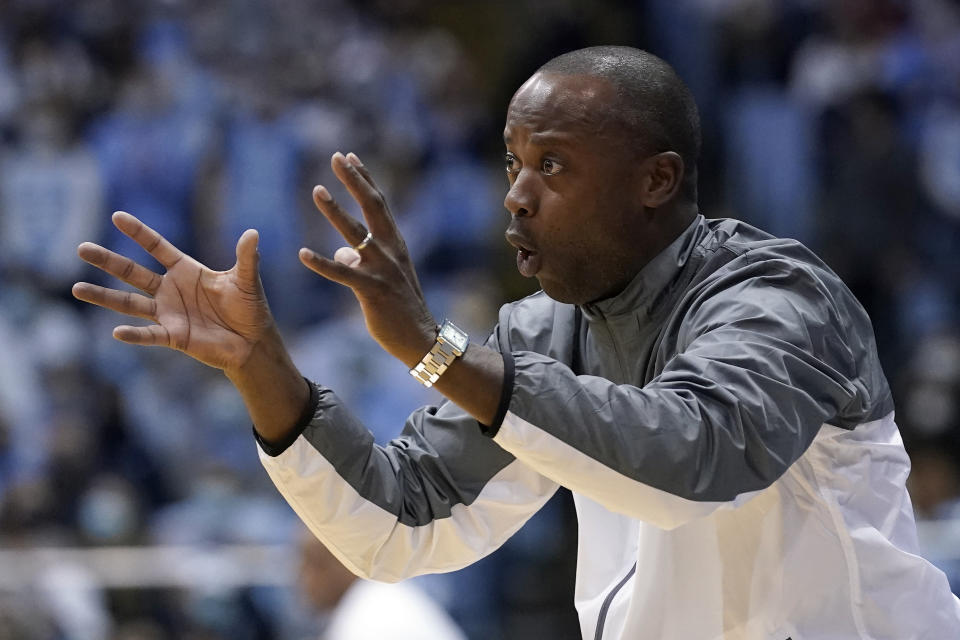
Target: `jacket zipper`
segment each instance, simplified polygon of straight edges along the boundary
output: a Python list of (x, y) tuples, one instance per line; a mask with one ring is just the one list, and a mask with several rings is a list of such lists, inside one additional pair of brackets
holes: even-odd
[(600, 609), (594, 640), (602, 640), (604, 626), (608, 611), (613, 599), (633, 575), (636, 571), (637, 565), (635, 563), (626, 575), (622, 579), (607, 595)]

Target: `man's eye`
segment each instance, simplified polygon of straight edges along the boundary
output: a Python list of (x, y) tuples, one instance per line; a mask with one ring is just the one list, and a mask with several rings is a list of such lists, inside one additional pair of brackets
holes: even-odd
[(550, 159), (544, 159), (542, 162), (542, 172), (547, 175), (556, 175), (562, 169), (562, 165), (558, 162), (554, 160)]
[(520, 167), (519, 162), (515, 155), (511, 153), (507, 153), (504, 157), (505, 167), (507, 174), (514, 174), (518, 172)]

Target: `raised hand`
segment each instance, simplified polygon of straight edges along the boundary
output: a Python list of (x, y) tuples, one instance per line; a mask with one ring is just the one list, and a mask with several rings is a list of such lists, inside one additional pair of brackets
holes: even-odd
[(358, 158), (352, 153), (345, 156), (337, 152), (330, 161), (334, 172), (361, 207), (366, 226), (345, 212), (324, 187), (315, 187), (313, 194), (315, 204), (350, 246), (339, 248), (332, 261), (306, 248), (300, 250), (299, 258), (307, 267), (324, 277), (350, 287), (360, 302), (369, 333), (386, 351), (412, 368), (432, 346), (437, 336), (437, 324), (427, 308), (412, 262), (403, 239), (381, 193)]
[(155, 323), (144, 326), (120, 325), (113, 330), (114, 337), (126, 343), (151, 346), (163, 346), (179, 350), (204, 363), (227, 372), (239, 370), (248, 360), (254, 348), (267, 333), (275, 330), (258, 274), (257, 231), (247, 230), (240, 238), (236, 246), (237, 263), (228, 271), (213, 271), (182, 252), (158, 233), (127, 212), (116, 212), (112, 219), (117, 228), (136, 242), (167, 270), (162, 276), (128, 258), (93, 243), (85, 242), (78, 247), (78, 254), (83, 260), (141, 291), (146, 295), (80, 282), (73, 286), (73, 295), (80, 300)]

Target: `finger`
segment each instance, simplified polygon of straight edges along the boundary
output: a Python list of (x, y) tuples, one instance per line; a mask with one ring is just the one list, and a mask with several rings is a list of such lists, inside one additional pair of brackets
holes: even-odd
[(147, 346), (171, 346), (171, 341), (169, 333), (164, 327), (156, 324), (140, 327), (125, 325), (117, 326), (113, 331), (113, 337), (118, 340), (126, 343)]
[(154, 295), (163, 278), (158, 274), (126, 257), (93, 243), (85, 242), (77, 247), (78, 256), (86, 262), (96, 267), (126, 283), (149, 294)]
[(77, 299), (121, 313), (149, 320), (154, 320), (156, 316), (156, 304), (154, 300), (145, 296), (135, 293), (115, 290), (84, 282), (79, 282), (73, 286), (72, 293)]
[(331, 165), (337, 178), (344, 184), (354, 199), (360, 204), (365, 220), (373, 233), (385, 238), (390, 237), (396, 232), (396, 227), (383, 195), (368, 178), (368, 173), (357, 156), (351, 153), (346, 156), (338, 152), (331, 158)]
[(356, 245), (364, 240), (368, 232), (365, 226), (346, 212), (333, 198), (325, 187), (317, 185), (312, 192), (315, 204), (333, 226), (349, 244)]
[(118, 229), (137, 243), (167, 269), (171, 267), (182, 258), (184, 254), (160, 234), (129, 213), (118, 211), (113, 214), (112, 219), (114, 224)]
[(346, 159), (350, 165), (356, 169), (356, 170), (370, 186), (373, 190), (382, 195), (382, 193), (377, 186), (365, 165), (360, 160), (358, 156), (355, 153), (351, 152), (346, 155)]
[(351, 288), (355, 288), (361, 285), (366, 277), (361, 271), (340, 262), (323, 257), (306, 248), (301, 248), (299, 254), (300, 260), (306, 267), (325, 278)]
[(237, 268), (237, 274), (243, 280), (249, 283), (255, 283), (259, 276), (258, 270), (259, 260), (259, 254), (258, 250), (259, 236), (258, 231), (253, 229), (247, 229), (241, 236), (238, 241), (236, 246)]

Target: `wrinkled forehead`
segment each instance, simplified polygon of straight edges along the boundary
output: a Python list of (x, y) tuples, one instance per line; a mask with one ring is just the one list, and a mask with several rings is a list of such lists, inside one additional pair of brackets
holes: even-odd
[(616, 111), (616, 91), (611, 83), (600, 77), (584, 75), (569, 75), (550, 73), (537, 73), (524, 83), (514, 95), (508, 108), (504, 136), (508, 142), (519, 136), (527, 136), (540, 133), (553, 133), (576, 137), (590, 137), (610, 134), (613, 127), (619, 122)]

